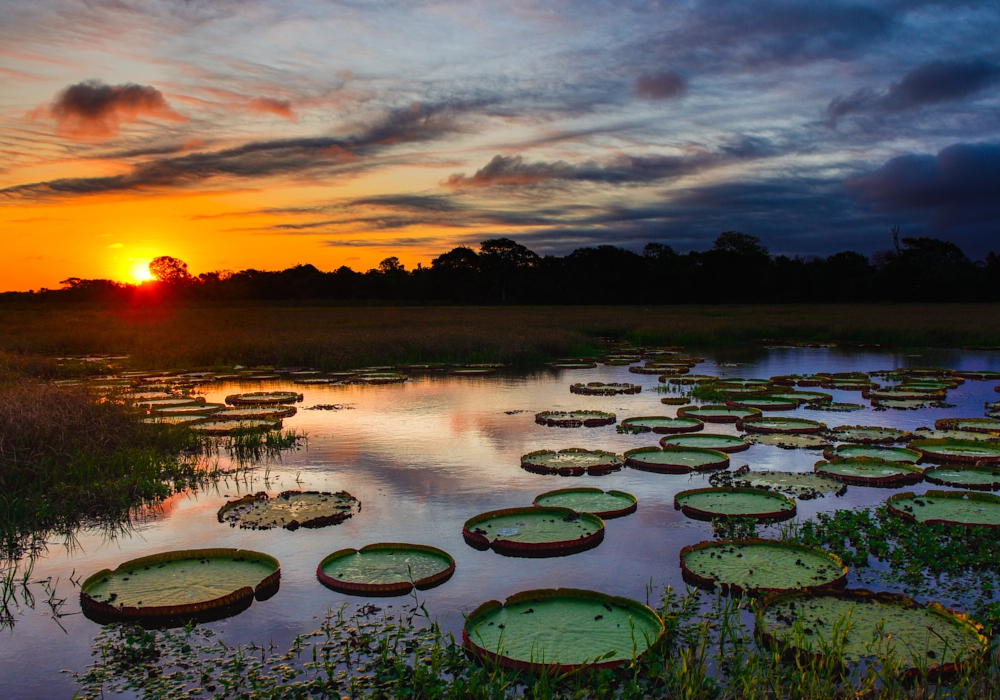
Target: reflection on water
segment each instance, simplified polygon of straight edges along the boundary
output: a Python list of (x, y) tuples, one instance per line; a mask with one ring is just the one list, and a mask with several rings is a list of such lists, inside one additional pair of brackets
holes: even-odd
[[(682, 547), (711, 537), (711, 525), (686, 518), (672, 507), (677, 491), (709, 485), (706, 475), (666, 475), (626, 469), (606, 475), (566, 478), (529, 473), (519, 466), (520, 455), (536, 450), (575, 447), (616, 451), (656, 444), (661, 435), (617, 433), (614, 426), (568, 429), (536, 425), (533, 414), (545, 410), (599, 410), (616, 412), (619, 421), (630, 416), (676, 415), (677, 407), (661, 405), (657, 376), (629, 374), (627, 366), (501, 375), (483, 378), (415, 374), (407, 384), (376, 386), (295, 386), (306, 395), (296, 416), (285, 420), (285, 427), (307, 432), (309, 445), (250, 475), (223, 480), (214, 488), (169, 498), (154, 516), (136, 523), (131, 531), (111, 539), (94, 532), (80, 532), (70, 550), (55, 542), (31, 573), (34, 579), (58, 580), (58, 595), (67, 599), (62, 612), (78, 612), (77, 592), (68, 581), (129, 559), (164, 550), (203, 547), (249, 548), (275, 555), (283, 572), (280, 594), (233, 618), (213, 623), (229, 643), (253, 640), (285, 645), (299, 632), (315, 629), (326, 610), (352, 598), (324, 588), (315, 577), (317, 563), (334, 550), (380, 542), (410, 542), (440, 547), (456, 558), (457, 570), (448, 583), (420, 595), (448, 632), (461, 630), (462, 615), (490, 598), (503, 599), (519, 590), (559, 586), (581, 587), (644, 600), (648, 584), (682, 586), (677, 554)], [(530, 505), (537, 494), (572, 484), (627, 491), (638, 498), (637, 513), (607, 522), (605, 540), (596, 548), (567, 558), (513, 559), (469, 547), (462, 538), (462, 522), (486, 510)], [(72, 676), (59, 670), (86, 668), (97, 626), (78, 614), (61, 617), (56, 624), (47, 605), (37, 605), (0, 637), (0, 698), (71, 697), (76, 687)], [(906, 366), (938, 366), (969, 369), (1000, 369), (999, 353), (948, 351), (885, 352), (756, 348), (746, 351), (709, 352), (694, 372), (724, 376), (759, 377), (827, 371), (866, 371)], [(348, 491), (362, 502), (361, 512), (341, 525), (313, 530), (241, 530), (217, 522), (218, 507), (241, 494), (264, 490), (272, 494), (288, 490)], [(912, 430), (948, 416), (983, 416), (983, 402), (997, 399), (992, 383), (969, 381), (947, 395), (956, 408), (832, 413), (801, 409), (785, 413), (839, 425), (869, 424)], [(731, 456), (732, 469), (747, 463), (756, 470), (811, 471), (821, 452), (757, 445)], [(798, 502), (800, 520), (824, 510), (880, 504), (892, 491), (851, 486), (845, 495)], [(577, 381), (632, 382), (644, 385), (642, 394), (610, 397), (572, 395), (568, 385)], [(205, 397), (211, 402), (248, 388), (229, 383), (209, 386)], [(864, 403), (856, 392), (833, 391), (834, 401)], [(738, 435), (733, 424), (706, 425), (706, 432)], [(286, 382), (268, 382), (253, 389), (291, 389)], [(302, 410), (317, 405), (336, 405), (339, 410)]]

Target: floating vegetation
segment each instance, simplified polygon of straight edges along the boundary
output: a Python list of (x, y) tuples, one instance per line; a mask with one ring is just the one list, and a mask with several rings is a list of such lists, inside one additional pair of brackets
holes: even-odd
[(212, 415), (213, 420), (232, 420), (277, 419), (294, 416), (297, 412), (296, 406), (281, 405), (276, 406), (261, 406), (251, 407), (229, 408), (217, 412)]
[[(354, 379), (352, 383), (364, 385), (383, 385), (404, 383), (409, 380), (406, 375), (394, 371), (380, 372), (364, 372)], [(475, 369), (470, 372), (463, 372), (460, 374), (483, 374), (484, 372), (478, 369)], [(492, 374), (493, 370), (484, 373)]]
[(889, 498), (886, 505), (891, 514), (900, 516), (907, 520), (924, 524), (957, 525), (968, 527), (977, 527), (1000, 528), (1000, 497), (990, 494), (972, 492), (929, 490), (918, 496), (910, 492), (897, 494)]
[(508, 598), (505, 603), (492, 600), (480, 605), (467, 617), (463, 631), (463, 645), (472, 655), (489, 664), (520, 671), (564, 673), (582, 668), (608, 668), (630, 663), (658, 644), (665, 634), (664, 623), (654, 611), (636, 601), (595, 592), (575, 589), (547, 589), (521, 592)]
[(825, 424), (807, 419), (786, 417), (751, 417), (740, 421), (737, 425), (738, 429), (751, 433), (820, 434), (826, 427)]
[(382, 596), (395, 596), (409, 594), (413, 589), (426, 590), (442, 584), (452, 576), (455, 570), (455, 561), (447, 552), (431, 546), (397, 543), (378, 543), (365, 546), (360, 549), (343, 549), (328, 555), (318, 565), (316, 573), (318, 580), (324, 585), (338, 592)]
[(799, 401), (786, 398), (779, 398), (771, 394), (761, 395), (756, 397), (752, 396), (727, 399), (726, 405), (749, 408), (754, 408), (763, 411), (784, 411), (793, 410), (799, 407)]
[(835, 479), (848, 484), (863, 486), (890, 487), (919, 483), (923, 478), (923, 473), (919, 468), (904, 462), (858, 457), (860, 458), (838, 459), (817, 462), (814, 466), (814, 471), (819, 475)]
[(660, 447), (672, 447), (708, 449), (728, 453), (733, 453), (743, 451), (749, 448), (750, 444), (740, 437), (721, 434), (701, 434), (668, 436), (660, 439)]
[(734, 487), (713, 487), (682, 491), (675, 495), (674, 507), (693, 519), (708, 521), (713, 519), (749, 518), (759, 521), (784, 520), (796, 516), (796, 505), (794, 501), (779, 493), (772, 491), (752, 488)]
[(947, 430), (973, 432), (989, 434), (995, 437), (1000, 437), (1000, 420), (989, 418), (943, 418), (935, 421), (935, 428), (941, 430)]
[(234, 614), (249, 606), (254, 597), (262, 601), (276, 592), (280, 578), (279, 562), (269, 555), (241, 549), (201, 549), (166, 552), (125, 562), (113, 571), (105, 569), (94, 574), (83, 582), (80, 595), (81, 606), (87, 616), (101, 623), (113, 620), (154, 620), (170, 624), (188, 619), (214, 619)]
[(821, 434), (787, 433), (748, 433), (745, 439), (750, 443), (778, 447), (784, 449), (824, 449), (830, 446), (831, 442), (828, 438)]
[(798, 405), (807, 404), (828, 403), (832, 402), (832, 395), (820, 392), (798, 391), (794, 392), (778, 392), (770, 393), (769, 396), (778, 399), (795, 401)]
[(580, 383), (574, 384), (570, 386), (571, 393), (583, 395), (593, 395), (608, 396), (622, 394), (637, 394), (641, 392), (641, 386), (629, 383), (613, 383), (591, 382), (586, 384)]
[(704, 405), (702, 406), (688, 406), (678, 409), (678, 416), (695, 418), (708, 423), (735, 423), (739, 421), (760, 416), (762, 411), (752, 408), (744, 408), (722, 405)]
[(535, 422), (552, 427), (596, 427), (614, 424), (617, 416), (613, 413), (598, 411), (579, 411), (545, 411), (535, 415)]
[(937, 408), (953, 408), (954, 406), (935, 399), (886, 399), (882, 400), (872, 399), (871, 404), (877, 410), (893, 409), (896, 410), (918, 410), (930, 407)]
[(943, 465), (930, 467), (924, 470), (924, 480), (934, 484), (969, 489), (988, 491), (1000, 490), (1000, 467), (995, 466), (963, 464), (965, 465)]
[(955, 370), (954, 374), (959, 377), (966, 379), (977, 381), (996, 381), (1000, 380), (1000, 371), (986, 370)]
[(282, 428), (281, 420), (244, 418), (228, 420), (216, 420), (213, 416), (212, 420), (197, 423), (190, 425), (190, 429), (200, 434), (210, 436), (229, 436), (241, 433), (262, 432), (278, 430)]
[(150, 424), (173, 425), (191, 425), (206, 420), (207, 416), (201, 414), (185, 415), (172, 415), (154, 414), (154, 415), (143, 419), (143, 423)]
[(568, 361), (561, 361), (548, 364), (551, 369), (563, 370), (590, 369), (596, 368), (597, 364), (596, 362), (592, 362), (580, 361), (576, 362)]
[(175, 407), (197, 405), (204, 405), (206, 400), (202, 397), (171, 397), (173, 398), (149, 399), (145, 399), (134, 402), (134, 405), (140, 408), (144, 408), (150, 410), (156, 410), (169, 407)]
[(882, 660), (893, 659), (905, 669), (926, 671), (933, 675), (953, 673), (960, 662), (977, 659), (985, 653), (987, 641), (980, 633), (980, 629), (965, 618), (934, 603), (923, 605), (905, 596), (889, 593), (875, 593), (865, 590), (820, 590), (815, 592), (779, 594), (765, 599), (757, 630), (766, 643), (775, 643), (786, 649), (795, 646), (797, 652), (817, 655), (836, 648), (839, 659), (849, 664), (875, 658)]
[(448, 369), (447, 374), (453, 376), (464, 376), (468, 377), (496, 375), (497, 368), (493, 367), (479, 367), (465, 366), (463, 367)]
[(154, 408), (151, 412), (154, 415), (163, 417), (168, 416), (174, 416), (197, 415), (204, 416), (217, 413), (227, 408), (224, 404), (206, 403), (204, 404), (197, 404)]
[(630, 432), (634, 433), (651, 432), (662, 434), (686, 433), (699, 431), (704, 428), (704, 423), (699, 419), (685, 416), (676, 418), (672, 418), (664, 416), (652, 416), (648, 417), (636, 417), (623, 420), (620, 425), (620, 432)]
[(579, 476), (584, 474), (597, 475), (604, 474), (621, 469), (624, 463), (621, 457), (611, 452), (578, 448), (569, 448), (558, 451), (540, 450), (521, 456), (521, 466), (528, 471), (543, 474), (558, 474), (564, 476)]
[(690, 448), (661, 447), (652, 446), (629, 450), (624, 453), (626, 465), (635, 469), (660, 473), (682, 474), (691, 472), (727, 468), (729, 464), (729, 456), (725, 453), (713, 450)]
[(678, 396), (676, 397), (665, 397), (660, 399), (661, 403), (666, 405), (682, 406), (688, 404), (688, 398), (683, 396)]
[(950, 440), (971, 441), (1000, 442), (1000, 436), (989, 433), (964, 431), (962, 430), (936, 430), (924, 427), (913, 430), (913, 435), (915, 439), (926, 440)]
[(847, 485), (839, 481), (813, 473), (774, 472), (770, 471), (752, 471), (745, 465), (734, 471), (720, 471), (711, 475), (709, 481), (713, 487), (732, 487), (762, 489), (795, 496), (798, 500), (809, 500), (830, 495), (841, 496), (847, 491)]
[(271, 406), (279, 404), (289, 404), (303, 401), (303, 395), (299, 393), (283, 391), (274, 391), (272, 392), (252, 392), (230, 395), (225, 398), (225, 403), (236, 406)]
[(947, 393), (942, 390), (927, 390), (908, 388), (904, 386), (895, 386), (893, 387), (882, 387), (869, 392), (869, 398), (874, 401), (892, 400), (899, 401), (935, 401), (944, 399)]
[(745, 593), (772, 592), (843, 585), (846, 581), (847, 569), (838, 557), (822, 550), (786, 542), (751, 539), (750, 540), (708, 541), (682, 548), (680, 555), (682, 574), (685, 580), (695, 585), (712, 589), (718, 586), (725, 593), (736, 595)]
[(658, 379), (662, 383), (667, 383), (673, 385), (686, 386), (718, 381), (718, 377), (713, 375), (689, 374), (678, 376), (663, 375)]
[(827, 434), (836, 442), (841, 442), (863, 444), (891, 444), (895, 442), (903, 442), (911, 438), (912, 434), (905, 430), (887, 427), (854, 425), (856, 426), (839, 426), (828, 430)]
[(492, 549), (496, 552), (508, 556), (531, 557), (559, 556), (583, 551), (597, 546), (604, 539), (604, 524), (601, 517), (564, 508), (531, 506), (524, 508), (510, 508), (483, 513), (467, 520), (461, 533), (469, 545), (480, 550)]
[(957, 440), (945, 439), (943, 440), (914, 440), (909, 444), (913, 449), (919, 451), (923, 458), (929, 461), (937, 463), (962, 462), (996, 464), (1000, 463), (1000, 444), (990, 442), (971, 440)]
[(824, 449), (823, 453), (826, 458), (832, 460), (858, 458), (900, 462), (916, 463), (922, 456), (921, 452), (913, 449), (880, 445), (854, 444), (843, 444), (837, 446)]
[(629, 493), (613, 490), (606, 492), (596, 488), (581, 487), (556, 490), (541, 494), (534, 499), (533, 505), (540, 507), (556, 507), (567, 508), (576, 512), (593, 514), (603, 519), (611, 519), (621, 517), (635, 512), (637, 508), (637, 499)]
[(262, 530), (280, 527), (293, 531), (299, 528), (318, 528), (341, 523), (360, 511), (361, 503), (347, 492), (318, 492), (286, 491), (271, 499), (264, 491), (226, 503), (217, 513), (218, 521), (245, 529)]

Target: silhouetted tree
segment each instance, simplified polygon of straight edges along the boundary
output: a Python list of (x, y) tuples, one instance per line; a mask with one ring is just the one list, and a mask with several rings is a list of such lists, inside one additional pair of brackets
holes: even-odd
[(160, 256), (152, 260), (148, 266), (150, 273), (156, 280), (170, 284), (181, 284), (192, 281), (192, 277), (188, 271), (186, 263), (179, 259), (168, 256)]

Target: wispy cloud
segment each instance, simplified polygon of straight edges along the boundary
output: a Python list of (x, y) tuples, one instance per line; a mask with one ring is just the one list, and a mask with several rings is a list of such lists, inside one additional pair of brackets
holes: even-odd
[(169, 121), (185, 121), (186, 117), (179, 114), (172, 109), (160, 91), (151, 86), (134, 84), (108, 85), (96, 79), (71, 85), (60, 92), (48, 107), (34, 112), (38, 116), (46, 116), (56, 121), (58, 132), (72, 138), (87, 138), (102, 139), (118, 135), (121, 122), (130, 123), (144, 117)]

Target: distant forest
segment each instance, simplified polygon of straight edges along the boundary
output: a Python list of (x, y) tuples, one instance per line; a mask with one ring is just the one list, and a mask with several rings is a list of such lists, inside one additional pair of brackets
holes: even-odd
[(377, 268), (361, 273), (344, 266), (332, 272), (323, 272), (308, 263), (280, 271), (222, 271), (191, 275), (183, 261), (168, 257), (157, 258), (149, 265), (155, 281), (133, 286), (108, 280), (67, 279), (60, 290), (0, 294), (5, 299), (127, 302), (164, 299), (203, 301), (279, 300), (372, 300), (474, 304), (632, 304), (927, 301), (1000, 301), (1000, 258), (992, 251), (984, 261), (971, 261), (956, 244), (932, 238), (899, 238), (898, 228), (893, 230), (893, 247), (868, 257), (850, 250), (823, 257), (794, 258), (770, 254), (757, 237), (731, 231), (718, 235), (711, 250), (679, 253), (666, 244), (648, 243), (640, 254), (610, 245), (580, 248), (563, 257), (539, 255), (509, 238), (484, 240), (477, 251), (460, 246), (435, 258), (430, 266), (407, 270), (395, 256), (384, 259)]

